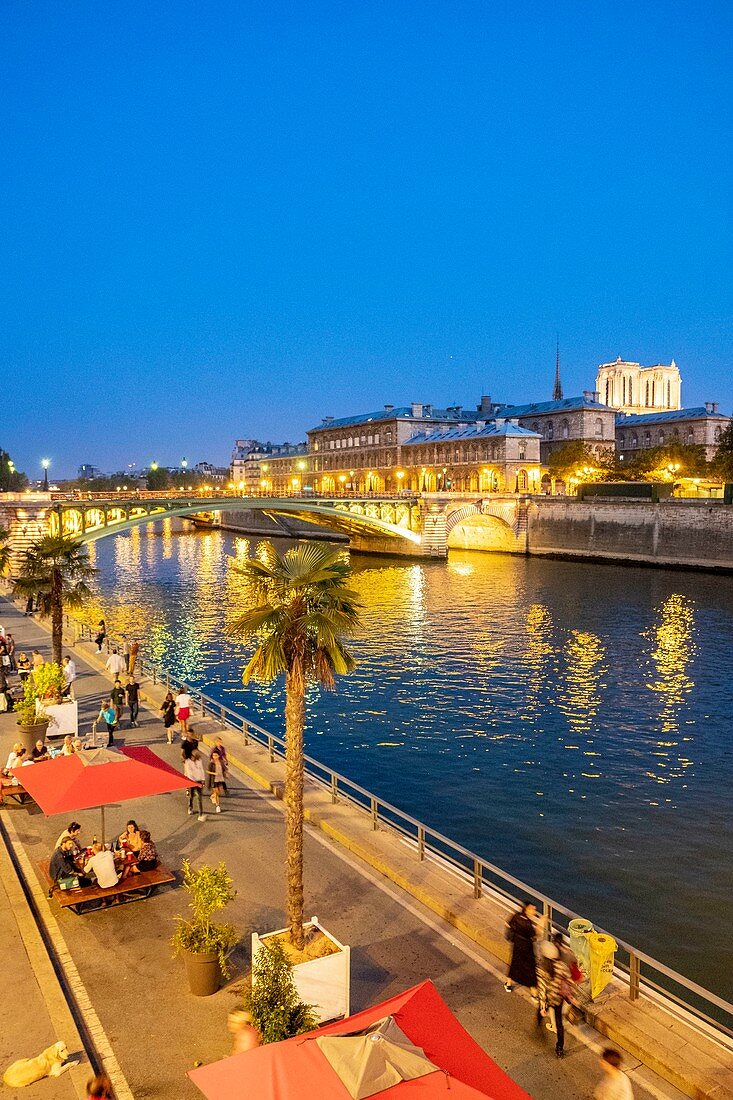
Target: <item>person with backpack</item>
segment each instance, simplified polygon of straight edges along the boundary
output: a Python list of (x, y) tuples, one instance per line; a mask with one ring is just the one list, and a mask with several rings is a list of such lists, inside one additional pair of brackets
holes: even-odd
[(561, 1058), (564, 1054), (564, 1026), (563, 1013), (565, 1002), (570, 1000), (572, 995), (571, 974), (570, 969), (561, 954), (560, 945), (553, 936), (553, 940), (542, 944), (540, 950), (540, 959), (537, 968), (538, 999), (537, 1018), (538, 1027), (544, 1018), (547, 1030), (554, 1032), (557, 1036), (555, 1048), (556, 1057)]

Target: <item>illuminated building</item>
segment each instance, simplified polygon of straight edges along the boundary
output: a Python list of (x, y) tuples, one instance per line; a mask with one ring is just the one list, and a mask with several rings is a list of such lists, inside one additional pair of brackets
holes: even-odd
[(624, 361), (619, 356), (615, 362), (599, 365), (596, 388), (605, 404), (619, 411), (631, 414), (665, 410), (677, 410), (681, 408), (681, 382), (680, 373), (673, 358), (669, 365), (661, 364), (643, 367), (639, 363)]
[(620, 462), (630, 461), (639, 450), (678, 444), (703, 447), (706, 461), (713, 459), (721, 433), (730, 422), (730, 418), (718, 412), (718, 403), (708, 402), (703, 406), (666, 412), (637, 415), (618, 414), (616, 418), (616, 448)]

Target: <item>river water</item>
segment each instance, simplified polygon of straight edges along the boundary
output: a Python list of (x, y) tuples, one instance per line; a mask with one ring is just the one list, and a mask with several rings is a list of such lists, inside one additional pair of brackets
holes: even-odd
[[(353, 642), (358, 668), (333, 694), (311, 690), (306, 743), (309, 754), (720, 995), (733, 999), (728, 917), (733, 888), (731, 639), (733, 635), (733, 577), (453, 551), (447, 563), (353, 557), (354, 586), (363, 602), (363, 631)], [(253, 552), (251, 540), (221, 532), (196, 532), (167, 521), (90, 545), (98, 569), (99, 599), (88, 615), (94, 622), (102, 609), (112, 632), (138, 632), (148, 655), (277, 734), (282, 732), (283, 688), (240, 684), (248, 649), (226, 635), (226, 625), (241, 604), (241, 583), (230, 563)]]

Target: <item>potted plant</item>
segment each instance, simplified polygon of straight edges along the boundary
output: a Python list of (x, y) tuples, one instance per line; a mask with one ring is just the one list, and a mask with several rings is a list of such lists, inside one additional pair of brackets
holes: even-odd
[(238, 931), (230, 924), (215, 923), (212, 919), (216, 913), (224, 909), (237, 894), (232, 889), (232, 881), (223, 862), (216, 867), (206, 865), (194, 870), (188, 859), (182, 863), (183, 875), (183, 886), (189, 893), (190, 918), (177, 917), (178, 924), (172, 939), (174, 957), (182, 954), (185, 961), (190, 991), (194, 996), (209, 996), (217, 991), (223, 979), (230, 977), (228, 955), (239, 939)]
[(296, 987), (291, 966), (280, 943), (275, 940), (263, 945), (253, 958), (251, 988), (244, 991), (244, 1007), (251, 1015), (253, 1024), (259, 1033), (263, 1044), (280, 1041), (314, 1029), (318, 1022), (318, 1017), (312, 1006), (303, 1002)]
[[(284, 675), (285, 685), (285, 777), (284, 792), (286, 835), (287, 929), (273, 934), (291, 955), (295, 985), (304, 1001), (317, 1003), (321, 1022), (349, 1012), (349, 951), (315, 921), (304, 924), (303, 841), (304, 734), (308, 685), (334, 690), (337, 677), (351, 672), (356, 664), (345, 644), (360, 626), (358, 599), (348, 585), (351, 569), (343, 552), (323, 543), (302, 542), (280, 556), (270, 542), (263, 542), (258, 551), (258, 557), (237, 568), (247, 582), (249, 607), (230, 627), (231, 634), (257, 642), (255, 650), (242, 675), (245, 684), (254, 679), (267, 684)], [(311, 983), (300, 984), (306, 968), (325, 972), (316, 982), (320, 994), (311, 997)], [(253, 960), (263, 939), (255, 934), (253, 938)]]
[(45, 662), (33, 671), (32, 679), (39, 700), (46, 700), (51, 704), (60, 702), (63, 691), (66, 686), (62, 669), (56, 662)]
[(312, 1016), (317, 1024), (350, 1015), (350, 947), (341, 943), (320, 924), (316, 916), (303, 924), (304, 946), (300, 950), (293, 945), (289, 928), (262, 935), (252, 932), (253, 987), (256, 979), (261, 956), (267, 957), (273, 951), (282, 954), (292, 978), (294, 988), (301, 1001), (313, 1006)]
[(24, 685), (23, 699), (15, 704), (15, 711), (20, 732), (20, 739), (29, 754), (32, 751), (38, 741), (44, 741), (49, 726), (50, 718), (42, 706), (39, 706), (38, 694), (33, 682), (29, 676)]

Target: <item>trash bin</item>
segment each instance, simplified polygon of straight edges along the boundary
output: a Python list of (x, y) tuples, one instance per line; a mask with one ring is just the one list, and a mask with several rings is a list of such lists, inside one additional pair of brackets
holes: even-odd
[(588, 939), (588, 935), (593, 932), (593, 926), (591, 922), (584, 919), (577, 918), (569, 922), (568, 929), (570, 946), (586, 979), (590, 977), (590, 957)]
[(613, 977), (614, 960), (617, 943), (611, 936), (595, 932), (589, 932), (586, 938), (590, 956), (590, 984), (591, 999), (594, 999), (600, 995)]

